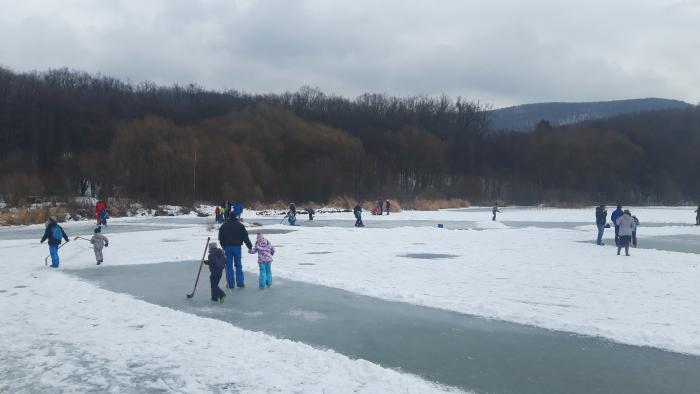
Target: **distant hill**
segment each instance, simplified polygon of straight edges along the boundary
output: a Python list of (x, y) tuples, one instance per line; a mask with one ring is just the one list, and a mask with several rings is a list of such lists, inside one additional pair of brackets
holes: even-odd
[(494, 129), (502, 129), (520, 131), (531, 131), (541, 119), (547, 120), (554, 126), (576, 123), (588, 120), (603, 119), (623, 114), (657, 110), (686, 108), (692, 105), (682, 101), (656, 98), (646, 98), (642, 99), (636, 99), (596, 102), (570, 103), (559, 102), (527, 104), (493, 110), (488, 112)]

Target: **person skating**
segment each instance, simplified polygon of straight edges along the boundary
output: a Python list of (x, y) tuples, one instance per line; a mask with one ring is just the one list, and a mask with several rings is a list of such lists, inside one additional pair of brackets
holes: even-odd
[(314, 220), (315, 210), (312, 208), (310, 207), (308, 207), (306, 208), (309, 219), (309, 221), (313, 221)]
[(618, 241), (617, 248), (618, 246), (617, 254), (620, 255), (621, 248), (625, 249), (626, 256), (629, 256), (629, 251), (634, 225), (634, 221), (629, 211), (625, 210), (622, 215), (617, 218), (615, 223), (618, 228)]
[(619, 243), (619, 226), (617, 223), (617, 219), (619, 219), (623, 214), (622, 206), (621, 205), (617, 205), (617, 207), (615, 211), (611, 214), (611, 222), (612, 220), (614, 227), (615, 225), (615, 244), (618, 245)]
[(699, 226), (700, 226), (700, 204), (696, 210), (695, 209), (696, 217), (696, 225)]
[(385, 207), (386, 213), (388, 216), (390, 212), (390, 208), (391, 204), (389, 199), (387, 199), (385, 203)]
[(219, 242), (223, 247), (226, 259), (226, 264), (227, 272), (226, 272), (228, 287), (232, 290), (235, 286), (244, 287), (244, 275), (242, 267), (241, 246), (244, 242), (249, 249), (253, 248), (246, 229), (236, 216), (232, 213), (220, 227), (218, 236)]
[(218, 246), (216, 242), (209, 242), (209, 249), (208, 258), (203, 262), (208, 266), (210, 271), (211, 301), (223, 304), (226, 296), (225, 292), (218, 286), (221, 279), (224, 268), (226, 264), (224, 253)]
[(271, 287), (272, 281), (271, 264), (273, 260), (272, 256), (275, 254), (275, 247), (265, 238), (261, 232), (258, 232), (256, 242), (253, 248), (248, 252), (252, 254), (258, 253), (258, 261), (260, 274), (259, 275), (259, 288), (262, 289)]
[(632, 215), (633, 222), (632, 241), (632, 246), (636, 249), (638, 244), (637, 241), (637, 235), (636, 237), (637, 231), (637, 226), (638, 228), (640, 222), (636, 216)]
[(296, 217), (297, 213), (296, 207), (294, 203), (289, 204), (289, 210), (285, 216), (285, 217), (290, 225), (295, 226), (297, 221)]
[(356, 227), (364, 227), (364, 225), (362, 221), (362, 209), (359, 203), (354, 207), (353, 212), (356, 219), (355, 226)]
[(596, 207), (596, 224), (598, 231), (597, 241), (597, 245), (603, 246), (604, 244), (602, 240), (604, 233), (605, 227), (607, 220), (607, 210), (605, 205), (602, 204), (598, 207)]
[(105, 207), (101, 212), (100, 216), (101, 218), (100, 226), (107, 226), (107, 220), (109, 217), (109, 212), (108, 208)]
[(222, 221), (222, 213), (220, 205), (215, 208), (215, 221), (220, 224)]
[(382, 200), (378, 200), (377, 203), (377, 215), (381, 216), (382, 214), (383, 216), (383, 202)]
[(97, 225), (101, 225), (102, 221), (102, 211), (106, 209), (106, 202), (103, 200), (99, 200), (96, 204), (95, 210), (96, 212), (96, 219)]
[(45, 231), (41, 239), (40, 244), (47, 240), (48, 240), (49, 250), (52, 262), (51, 267), (54, 268), (58, 268), (59, 262), (58, 249), (64, 238), (66, 243), (70, 241), (62, 227), (58, 224), (55, 216), (51, 216), (48, 221)]
[(495, 221), (496, 219), (497, 213), (502, 213), (498, 208), (498, 204), (496, 203), (494, 203), (494, 205), (492, 209), (492, 221)]
[(243, 210), (243, 206), (239, 203), (235, 203), (232, 207), (232, 211), (235, 216), (239, 218), (240, 221), (244, 208)]
[(106, 236), (101, 233), (101, 227), (99, 226), (94, 229), (94, 234), (90, 240), (91, 245), (92, 244), (96, 259), (96, 264), (99, 265), (103, 262), (103, 252), (102, 254), (103, 247), (108, 247), (109, 242)]

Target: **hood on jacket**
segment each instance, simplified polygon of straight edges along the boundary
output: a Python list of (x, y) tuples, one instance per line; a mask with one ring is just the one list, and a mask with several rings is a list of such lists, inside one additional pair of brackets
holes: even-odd
[(256, 246), (265, 248), (269, 246), (270, 245), (269, 241), (264, 237), (264, 235), (260, 232), (257, 233)]

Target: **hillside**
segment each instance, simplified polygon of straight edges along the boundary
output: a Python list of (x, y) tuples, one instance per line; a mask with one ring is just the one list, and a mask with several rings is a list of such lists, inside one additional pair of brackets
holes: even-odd
[(692, 105), (682, 101), (657, 98), (645, 98), (641, 99), (617, 100), (613, 101), (569, 103), (559, 102), (527, 104), (503, 108), (489, 111), (490, 118), (495, 129), (521, 131), (532, 131), (540, 120), (547, 120), (552, 125), (566, 125), (589, 120), (605, 119), (619, 115), (646, 111), (687, 108)]

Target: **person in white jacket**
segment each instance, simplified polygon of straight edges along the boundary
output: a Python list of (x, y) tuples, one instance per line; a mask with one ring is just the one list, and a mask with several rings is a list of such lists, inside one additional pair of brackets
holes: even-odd
[(624, 210), (623, 214), (619, 217), (617, 219), (615, 223), (619, 228), (619, 238), (618, 249), (617, 254), (620, 255), (621, 250), (624, 246), (626, 256), (630, 256), (629, 252), (630, 244), (632, 239), (632, 235), (635, 228), (635, 223), (633, 219), (629, 210)]

